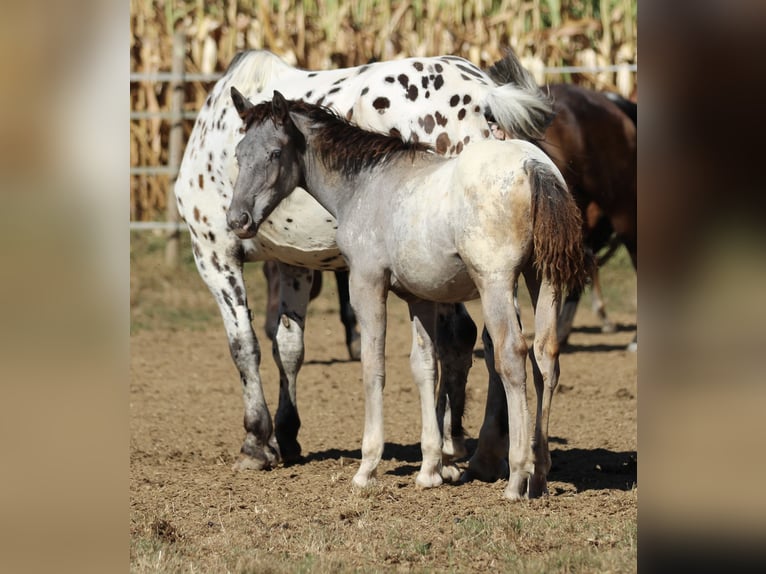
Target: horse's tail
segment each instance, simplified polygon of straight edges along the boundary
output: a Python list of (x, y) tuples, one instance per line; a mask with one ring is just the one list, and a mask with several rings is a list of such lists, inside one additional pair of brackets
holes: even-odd
[(581, 288), (589, 276), (593, 263), (593, 257), (585, 254), (582, 233), (582, 217), (579, 209), (563, 180), (552, 165), (530, 158), (524, 165), (525, 171), (530, 180), (532, 191), (532, 199), (534, 264), (539, 275), (561, 289), (565, 288), (570, 291)]
[(496, 62), (487, 70), (487, 74), (497, 85), (493, 87), (487, 99), (488, 115), (497, 122), (508, 135), (514, 138), (530, 140), (540, 139), (554, 116), (552, 99), (540, 89), (530, 72), (525, 69), (514, 52), (508, 49), (504, 58)]

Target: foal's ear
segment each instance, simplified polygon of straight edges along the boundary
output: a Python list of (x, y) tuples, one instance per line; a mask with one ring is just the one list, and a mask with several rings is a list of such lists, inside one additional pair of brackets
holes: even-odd
[(298, 130), (304, 137), (308, 137), (312, 125), (312, 121), (305, 115), (301, 113), (297, 112), (290, 112), (290, 118)]
[(272, 102), (272, 117), (276, 123), (283, 124), (289, 119), (289, 106), (287, 101), (279, 91), (274, 91)]
[(255, 107), (243, 94), (236, 89), (233, 85), (231, 88), (231, 96), (232, 100), (240, 118), (244, 120), (249, 110)]

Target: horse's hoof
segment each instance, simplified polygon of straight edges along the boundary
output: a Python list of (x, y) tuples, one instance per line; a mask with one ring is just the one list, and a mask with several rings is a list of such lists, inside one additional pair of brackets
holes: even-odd
[(615, 323), (608, 322), (603, 324), (602, 323), (601, 332), (604, 334), (610, 334), (615, 333), (617, 330)]
[(443, 482), (442, 475), (438, 472), (430, 472), (420, 471), (415, 480), (416, 486), (423, 489), (432, 488), (440, 486)]
[(361, 339), (362, 338), (358, 337), (353, 340), (347, 344), (350, 359), (353, 361), (357, 361), (361, 360)]
[(547, 477), (533, 474), (529, 479), (528, 494), (530, 499), (548, 495), (549, 493), (547, 483)]
[(444, 482), (457, 483), (461, 481), (461, 470), (454, 464), (443, 464), (441, 472), (441, 476)]
[(353, 478), (352, 481), (352, 486), (358, 489), (365, 489), (371, 487), (375, 485), (377, 481), (375, 477), (365, 475), (358, 472)]
[(297, 441), (293, 441), (284, 445), (280, 444), (280, 449), (282, 456), (282, 460), (286, 465), (293, 464), (301, 460), (301, 452), (302, 450), (300, 445)]
[(244, 454), (240, 454), (239, 458), (232, 466), (232, 471), (263, 470), (269, 470), (277, 466), (278, 461), (272, 458), (271, 460), (262, 458), (255, 457)]
[(635, 341), (633, 341), (627, 345), (626, 350), (626, 351), (631, 352), (637, 352), (637, 342)]
[(509, 471), (508, 462), (504, 459), (498, 459), (494, 461), (480, 460), (475, 457), (469, 461), (468, 468), (461, 481), (466, 482), (472, 480), (479, 480), (483, 482), (493, 482), (508, 477)]

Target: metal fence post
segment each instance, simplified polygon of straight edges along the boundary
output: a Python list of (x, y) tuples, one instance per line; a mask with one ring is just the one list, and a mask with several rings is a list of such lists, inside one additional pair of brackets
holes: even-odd
[(185, 96), (185, 58), (186, 50), (185, 35), (181, 26), (177, 24), (175, 29), (173, 41), (172, 78), (169, 86), (171, 95), (171, 124), (169, 136), (168, 165), (172, 173), (167, 191), (166, 202), (166, 221), (176, 224), (169, 232), (167, 239), (165, 254), (166, 265), (175, 266), (179, 265), (180, 221), (174, 190), (183, 151), (183, 107)]

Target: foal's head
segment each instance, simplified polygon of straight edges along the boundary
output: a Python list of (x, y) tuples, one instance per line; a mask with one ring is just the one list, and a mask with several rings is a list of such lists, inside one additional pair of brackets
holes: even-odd
[(256, 234), (258, 227), (270, 214), (283, 199), (303, 182), (299, 162), (299, 155), (305, 148), (305, 140), (291, 120), (288, 102), (278, 92), (272, 101), (253, 105), (236, 88), (232, 87), (231, 94), (235, 106), (243, 123), (244, 136), (237, 146), (235, 152), (239, 170), (227, 216), (228, 227), (241, 238), (251, 238)]

